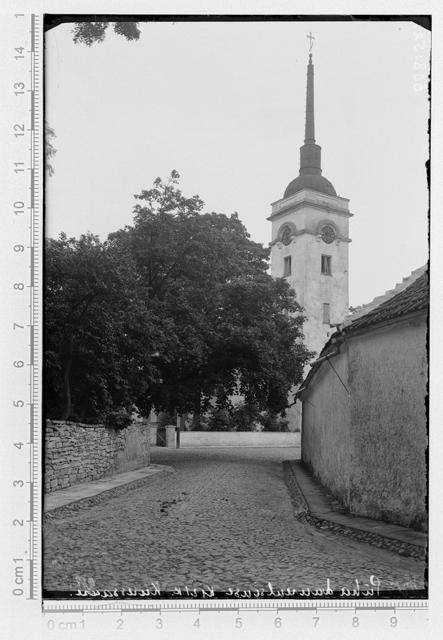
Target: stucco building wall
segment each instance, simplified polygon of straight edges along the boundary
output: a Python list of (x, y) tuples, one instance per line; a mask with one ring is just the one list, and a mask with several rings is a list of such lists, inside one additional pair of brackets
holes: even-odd
[(302, 458), (311, 465), (316, 475), (353, 513), (426, 530), (426, 499), (427, 477), (426, 460), (427, 434), (426, 397), (427, 389), (426, 318), (423, 314), (413, 319), (398, 321), (386, 326), (374, 328), (348, 338), (340, 347), (341, 354), (330, 359), (349, 390), (349, 396), (328, 363), (324, 362), (315, 374), (304, 394), (302, 440)]
[[(316, 374), (311, 388), (303, 398), (302, 417), (302, 460), (311, 466), (319, 480), (326, 486), (345, 504), (349, 504), (350, 473), (351, 473), (350, 455), (352, 448), (350, 413), (350, 398), (337, 376), (333, 372), (326, 361)], [(346, 383), (348, 375), (347, 354), (342, 352), (331, 360), (340, 378)]]
[(210, 447), (300, 447), (300, 437), (299, 433), (283, 432), (222, 432), (200, 431), (182, 431), (180, 435), (180, 448), (187, 448)]

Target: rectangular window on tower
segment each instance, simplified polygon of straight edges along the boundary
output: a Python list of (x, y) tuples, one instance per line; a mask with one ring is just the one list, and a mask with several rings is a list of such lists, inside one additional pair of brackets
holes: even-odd
[(326, 324), (330, 324), (330, 304), (328, 303), (323, 303), (323, 323)]
[(283, 267), (283, 277), (287, 277), (287, 276), (291, 275), (292, 271), (291, 256), (286, 256), (288, 257), (284, 257)]
[(332, 275), (331, 264), (331, 256), (327, 255), (321, 255), (321, 274), (326, 275)]

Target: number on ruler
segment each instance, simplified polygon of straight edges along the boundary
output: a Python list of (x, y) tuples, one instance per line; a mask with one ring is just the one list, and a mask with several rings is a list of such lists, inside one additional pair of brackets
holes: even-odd
[(14, 211), (14, 215), (18, 215), (21, 213), (23, 213), (24, 207), (24, 202), (22, 201), (15, 201), (13, 204)]
[(25, 85), (23, 82), (15, 82), (13, 86), (15, 96), (24, 95), (24, 91)]
[(13, 126), (14, 136), (17, 138), (23, 136), (24, 136), (25, 130), (25, 126), (26, 125), (22, 124), (15, 123)]
[(23, 585), (24, 581), (24, 575), (23, 558), (12, 558), (15, 565), (13, 575), (13, 583), (20, 586), (15, 586), (12, 591), (13, 595), (18, 596), (22, 596), (24, 592), (20, 585)]
[(19, 173), (24, 171), (24, 162), (19, 161), (15, 161), (14, 164), (15, 165), (14, 170), (15, 173)]
[(24, 51), (24, 47), (15, 47), (14, 50), (16, 53), (16, 55), (14, 55), (14, 59), (16, 60), (23, 59), (24, 57), (23, 53)]

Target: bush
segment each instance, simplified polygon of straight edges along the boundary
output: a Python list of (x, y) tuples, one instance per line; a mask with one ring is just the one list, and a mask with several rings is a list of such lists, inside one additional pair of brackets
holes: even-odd
[(208, 416), (204, 414), (200, 413), (191, 414), (191, 420), (188, 429), (191, 431), (206, 431), (209, 429), (208, 422)]
[(265, 411), (260, 416), (260, 421), (263, 426), (263, 431), (270, 432), (289, 432), (289, 421), (280, 415), (270, 411)]
[(105, 426), (109, 428), (119, 429), (123, 429), (131, 424), (133, 420), (132, 414), (122, 407), (118, 409), (109, 411), (104, 416), (102, 421)]
[(255, 431), (260, 430), (260, 414), (257, 405), (253, 404), (242, 403), (238, 405), (233, 409), (231, 417), (231, 431)]
[(176, 418), (173, 414), (166, 412), (160, 412), (158, 415), (158, 419), (157, 426), (161, 428), (167, 425), (175, 425), (176, 423)]
[(208, 427), (207, 427), (209, 431), (232, 431), (231, 424), (231, 419), (229, 411), (226, 409), (218, 407), (215, 407), (211, 412), (208, 419)]
[(193, 421), (191, 430), (202, 430), (230, 432), (264, 431), (269, 432), (289, 432), (289, 421), (277, 413), (270, 411), (260, 411), (257, 404), (242, 402), (235, 406), (230, 408), (213, 407), (208, 416), (203, 419), (203, 416), (198, 416), (198, 419)]

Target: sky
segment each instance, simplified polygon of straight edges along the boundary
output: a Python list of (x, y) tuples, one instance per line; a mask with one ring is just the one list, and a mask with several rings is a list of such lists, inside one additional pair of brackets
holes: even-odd
[(428, 253), (428, 195), (425, 166), (429, 153), (427, 129), (429, 109), (428, 88), (430, 33), (411, 22), (258, 22), (142, 23), (140, 41), (130, 42), (109, 32), (104, 42), (90, 47), (72, 43), (71, 25), (61, 25), (46, 33), (45, 118), (56, 133), (54, 175), (46, 180), (46, 234), (55, 238), (62, 230), (72, 237), (90, 231), (105, 239), (108, 233), (132, 223), (135, 194), (150, 187), (157, 176), (166, 178), (173, 168), (181, 174), (180, 187), (186, 196), (197, 194), (206, 202), (205, 210), (229, 214), (236, 210), (254, 240), (267, 246), (271, 238), (270, 204), (281, 198), (288, 183), (299, 174), (299, 147), (303, 144), (308, 33), (314, 34), (316, 142), (321, 145), (323, 175), (331, 181), (339, 195), (350, 199), (350, 238), (350, 305), (368, 303), (426, 262)]

